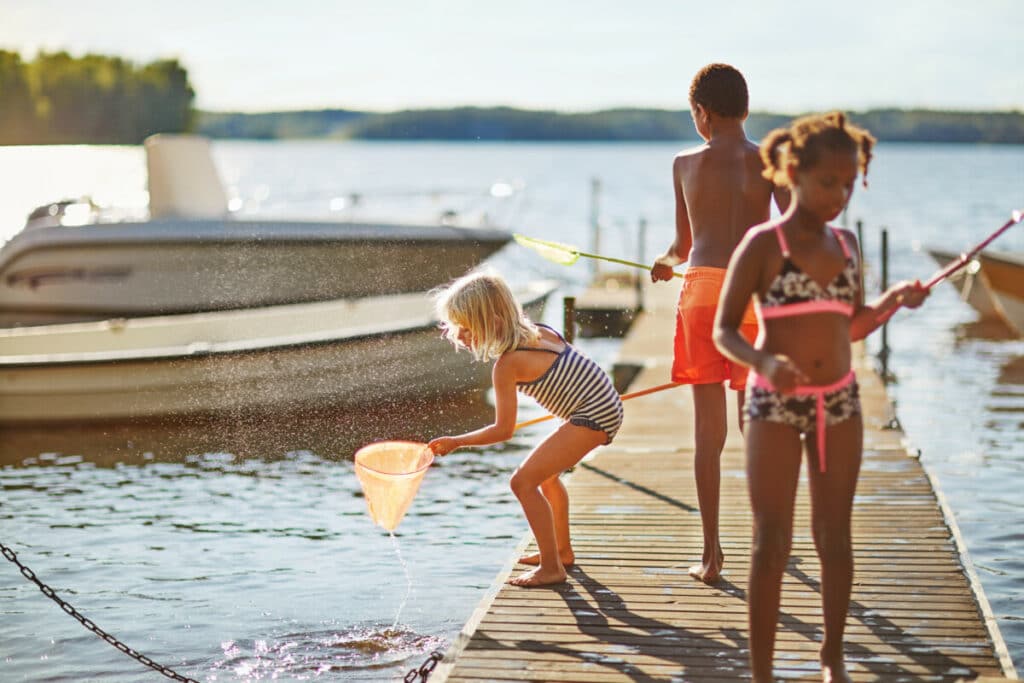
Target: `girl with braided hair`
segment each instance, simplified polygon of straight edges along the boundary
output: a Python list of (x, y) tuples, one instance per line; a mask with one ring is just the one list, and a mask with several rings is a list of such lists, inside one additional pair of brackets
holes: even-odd
[[(793, 197), (785, 214), (748, 231), (730, 260), (715, 322), (714, 342), (726, 357), (751, 369), (745, 405), (747, 476), (754, 521), (751, 569), (748, 593), (751, 663), (754, 683), (772, 681), (772, 663), (783, 573), (788, 563), (793, 533), (793, 511), (802, 453), (807, 452), (814, 542), (821, 563), (824, 636), (820, 652), (824, 681), (850, 681), (843, 660), (843, 637), (853, 578), (853, 561), (850, 517), (862, 457), (863, 429), (857, 383), (853, 370), (851, 342), (864, 338), (902, 306), (916, 308), (928, 294), (919, 282), (900, 282), (868, 305), (863, 299), (862, 270), (856, 238), (851, 232), (829, 225), (846, 207), (859, 174), (866, 176), (875, 140), (868, 132), (850, 123), (843, 113), (834, 112), (797, 119), (790, 128), (774, 130), (760, 146), (766, 178), (789, 187)], [(761, 328), (758, 340), (752, 345), (740, 332), (744, 311), (753, 296)]]

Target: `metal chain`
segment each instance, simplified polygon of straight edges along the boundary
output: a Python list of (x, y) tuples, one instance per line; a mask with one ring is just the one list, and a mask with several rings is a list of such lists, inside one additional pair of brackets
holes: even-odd
[(12, 550), (0, 542), (0, 550), (5, 558), (16, 565), (24, 577), (38, 586), (42, 593), (59, 605), (63, 611), (79, 621), (84, 627), (97, 635), (118, 650), (168, 678), (186, 683), (200, 683), (194, 679), (186, 677), (165, 666), (158, 664), (148, 657), (131, 648), (101, 628), (78, 612), (74, 607), (61, 598), (47, 585), (39, 580), (31, 569), (22, 564)]
[(413, 683), (418, 679), (425, 682), (434, 669), (443, 657), (443, 653), (434, 650), (430, 655), (426, 661), (417, 669), (413, 669), (408, 672), (404, 678), (404, 683)]

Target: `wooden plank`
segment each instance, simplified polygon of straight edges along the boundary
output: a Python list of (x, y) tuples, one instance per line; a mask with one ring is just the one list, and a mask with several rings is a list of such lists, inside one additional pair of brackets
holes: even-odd
[[(692, 400), (686, 387), (628, 401), (626, 422), (615, 443), (598, 451), (567, 475), (576, 564), (565, 585), (547, 589), (521, 589), (504, 584), (518, 556), (532, 546), (530, 537), (523, 538), (483, 601), (433, 674), (430, 681), (575, 681), (670, 680), (732, 681), (749, 676), (746, 587), (750, 565), (751, 524), (741, 438), (734, 423), (722, 459), (721, 532), (726, 561), (722, 582), (710, 587), (692, 580), (685, 570), (699, 559), (702, 534), (692, 469)], [(861, 356), (858, 370), (865, 420), (865, 456), (853, 514), (856, 571), (845, 640), (847, 662), (853, 681), (954, 681), (982, 676), (1016, 676), (955, 528), (934, 484), (898, 430), (891, 429), (892, 409), (883, 384)], [(803, 473), (797, 498), (792, 556), (784, 578), (776, 652), (777, 674), (787, 679), (821, 680), (817, 660), (822, 631), (819, 564), (810, 533), (809, 500)], [(623, 343), (619, 358), (640, 368), (631, 388), (640, 389), (668, 381), (675, 293), (665, 286), (647, 291), (646, 306)]]

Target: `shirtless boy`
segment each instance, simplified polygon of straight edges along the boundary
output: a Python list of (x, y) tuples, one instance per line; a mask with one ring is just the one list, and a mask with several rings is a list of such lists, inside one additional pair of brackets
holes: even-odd
[[(788, 206), (789, 192), (765, 179), (758, 145), (745, 137), (744, 122), (748, 114), (748, 90), (742, 74), (732, 66), (713, 62), (700, 70), (691, 83), (689, 98), (695, 128), (705, 143), (678, 153), (673, 162), (676, 235), (668, 250), (656, 260), (651, 272), (652, 282), (672, 280), (674, 266), (687, 262), (678, 306), (672, 381), (692, 385), (695, 420), (695, 475), (703, 532), (702, 562), (688, 569), (691, 576), (707, 583), (718, 581), (724, 560), (719, 538), (720, 458), (727, 432), (725, 381), (736, 391), (742, 426), (742, 408), (747, 369), (726, 359), (711, 341), (717, 304), (730, 256), (748, 229), (769, 219), (772, 196), (781, 212)], [(749, 307), (740, 331), (752, 342), (757, 335), (757, 321)]]

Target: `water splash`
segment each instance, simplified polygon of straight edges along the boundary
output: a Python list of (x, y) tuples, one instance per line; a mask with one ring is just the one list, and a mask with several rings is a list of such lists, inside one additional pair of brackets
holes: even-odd
[(412, 587), (412, 580), (406, 563), (401, 554), (397, 538), (391, 530), (389, 534), (397, 557), (405, 575), (407, 582), (407, 588), (406, 593), (399, 607), (392, 625), (390, 631), (395, 632), (401, 613), (407, 603), (411, 593)]
[(339, 629), (325, 623), (326, 629), (294, 632), (270, 633), (258, 639), (229, 640), (221, 643), (222, 657), (210, 667), (211, 674), (228, 673), (232, 680), (251, 682), (280, 679), (289, 680), (315, 680), (328, 673), (344, 674), (344, 680), (380, 680), (386, 672), (397, 673), (419, 663), (428, 651), (445, 648), (447, 642), (441, 637), (420, 635), (412, 631), (371, 626), (346, 626)]

